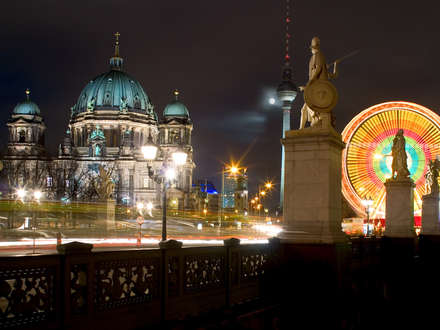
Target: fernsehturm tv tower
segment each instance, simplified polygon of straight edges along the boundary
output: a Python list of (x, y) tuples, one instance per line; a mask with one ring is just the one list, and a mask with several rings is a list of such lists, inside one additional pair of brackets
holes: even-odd
[[(286, 0), (285, 25), (285, 37), (284, 64), (282, 74), (282, 81), (277, 90), (277, 94), (278, 98), (282, 103), (283, 117), (282, 138), (285, 138), (285, 131), (290, 130), (290, 118), (291, 106), (297, 95), (297, 88), (292, 80), (292, 72), (290, 52), (290, 45), (291, 35), (289, 31), (289, 26), (291, 22), (290, 7), (290, 0)], [(281, 174), (280, 197), (280, 208), (283, 209), (284, 193), (284, 165), (285, 157), (284, 144), (282, 147)]]

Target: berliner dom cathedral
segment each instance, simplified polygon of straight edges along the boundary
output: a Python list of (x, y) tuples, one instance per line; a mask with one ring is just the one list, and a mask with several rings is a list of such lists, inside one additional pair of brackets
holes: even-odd
[[(192, 182), (192, 172), (195, 166), (192, 155), (191, 136), (193, 127), (188, 108), (179, 100), (180, 94), (176, 89), (170, 96), (170, 103), (165, 107), (161, 117), (157, 116), (157, 110), (139, 81), (124, 71), (123, 62), (119, 49), (119, 33), (116, 33), (115, 53), (110, 59), (110, 66), (108, 71), (93, 78), (85, 85), (74, 105), (66, 113), (70, 114), (70, 120), (65, 135), (58, 148), (58, 156), (49, 156), (46, 151), (44, 138), (46, 127), (42, 111), (32, 100), (31, 92), (26, 89), (26, 99), (14, 108), (8, 124), (9, 133), (7, 149), (3, 158), (10, 193), (21, 187), (44, 190), (48, 198), (59, 199), (94, 200), (93, 183), (99, 173), (99, 167), (105, 168), (112, 178), (114, 188), (111, 197), (121, 203), (132, 205), (139, 201), (151, 201), (161, 205), (160, 185), (149, 177), (149, 171), (158, 173), (164, 168), (163, 164), (171, 161), (171, 153), (178, 151), (184, 151), (188, 155), (185, 164), (178, 167), (175, 183), (167, 192), (169, 199), (180, 208), (187, 206)], [(152, 142), (157, 146), (159, 151), (155, 160), (145, 160), (141, 147)]]

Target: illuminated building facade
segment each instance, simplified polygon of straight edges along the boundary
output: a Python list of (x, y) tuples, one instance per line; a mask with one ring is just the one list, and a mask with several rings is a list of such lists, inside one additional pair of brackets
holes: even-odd
[(224, 171), (223, 176), (224, 191), (223, 192), (223, 203), (222, 207), (225, 209), (235, 209), (242, 210), (247, 207), (248, 201), (248, 178), (247, 174), (246, 169), (239, 169), (237, 173), (230, 172), (228, 171)]
[(416, 185), (414, 193), (414, 208), (416, 217), (421, 214), (422, 197), (425, 193), (425, 176), (428, 162), (440, 155), (440, 117), (432, 111), (422, 106), (408, 102), (387, 102), (370, 107), (353, 118), (345, 128), (342, 134), (343, 141), (347, 144), (343, 154), (342, 193), (353, 209), (360, 215), (365, 216), (365, 208), (362, 204), (362, 200), (369, 198), (373, 200), (372, 210), (370, 216), (374, 218), (384, 218), (385, 204), (385, 191), (384, 182), (391, 177), (391, 167), (392, 159), (391, 150), (393, 139), (399, 129), (403, 129), (406, 142), (406, 152), (408, 156), (408, 167), (410, 174)]
[[(29, 91), (25, 101), (16, 106), (8, 124), (9, 132), (8, 147), (4, 159), (9, 171), (13, 170), (19, 162), (24, 163), (24, 167), (29, 167), (32, 161), (44, 164), (45, 169), (31, 188), (40, 188), (45, 191), (48, 198), (87, 199), (93, 198), (93, 182), (97, 175), (99, 166), (104, 166), (111, 174), (115, 187), (112, 197), (120, 202), (132, 205), (138, 201), (153, 201), (157, 205), (161, 203), (160, 193), (161, 187), (149, 178), (147, 165), (140, 148), (146, 144), (149, 137), (160, 147), (157, 159), (150, 163), (155, 173), (159, 172), (164, 162), (171, 162), (171, 153), (177, 150), (182, 150), (188, 154), (187, 162), (178, 169), (176, 185), (168, 190), (169, 200), (178, 201), (179, 209), (187, 206), (192, 184), (192, 172), (195, 166), (192, 155), (191, 135), (193, 127), (187, 107), (179, 100), (179, 91), (174, 91), (174, 98), (164, 109), (162, 119), (159, 118), (149, 97), (139, 82), (123, 71), (123, 60), (119, 54), (119, 34), (116, 34), (115, 54), (110, 59), (110, 70), (91, 79), (79, 95), (78, 99), (70, 111), (70, 119), (64, 139), (59, 146), (57, 158), (48, 161), (44, 147), (44, 132), (46, 128), (38, 106), (29, 100)], [(15, 189), (19, 186), (31, 186), (26, 179), (27, 173), (17, 173), (17, 182), (9, 182), (10, 190)]]
[(190, 208), (195, 210), (202, 211), (206, 209), (208, 211), (214, 212), (218, 211), (219, 203), (219, 199), (220, 193), (219, 195), (214, 185), (211, 181), (205, 180), (197, 180), (193, 185), (192, 197), (191, 202)]

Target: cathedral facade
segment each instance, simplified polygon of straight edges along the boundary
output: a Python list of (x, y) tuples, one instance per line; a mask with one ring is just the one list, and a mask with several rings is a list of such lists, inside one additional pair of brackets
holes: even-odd
[[(179, 91), (174, 91), (174, 98), (165, 108), (160, 120), (150, 99), (139, 82), (123, 71), (123, 60), (119, 55), (119, 44), (117, 38), (114, 56), (110, 58), (110, 70), (94, 78), (84, 87), (70, 113), (70, 120), (63, 140), (59, 147), (57, 157), (49, 157), (46, 152), (44, 139), (46, 127), (43, 117), (38, 106), (30, 100), (30, 92), (26, 90), (26, 100), (16, 106), (7, 125), (9, 130), (7, 150), (2, 156), (8, 183), (8, 192), (13, 193), (19, 188), (44, 191), (47, 199), (82, 200), (94, 200), (97, 196), (93, 185), (99, 174), (99, 168), (103, 166), (111, 176), (114, 184), (114, 190), (111, 197), (121, 203), (132, 205), (140, 201), (153, 201), (157, 206), (161, 204), (161, 186), (149, 177), (149, 166), (157, 175), (172, 162), (172, 152), (183, 151), (187, 154), (186, 163), (178, 168), (175, 182), (167, 191), (170, 206), (182, 208), (188, 205), (192, 182), (192, 172), (195, 166), (192, 155), (191, 135), (193, 127), (187, 107), (179, 100)], [(159, 148), (156, 159), (152, 161), (145, 160), (141, 148), (152, 141)]]

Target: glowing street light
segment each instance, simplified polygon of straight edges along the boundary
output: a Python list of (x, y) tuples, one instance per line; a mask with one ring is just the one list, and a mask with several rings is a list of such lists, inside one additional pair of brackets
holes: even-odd
[(153, 160), (155, 159), (157, 154), (158, 148), (154, 143), (150, 132), (147, 142), (147, 144), (141, 147), (141, 150), (143, 154), (145, 160)]
[(274, 105), (276, 102), (275, 98), (272, 97), (268, 99), (268, 101), (270, 105)]
[(232, 166), (229, 171), (230, 173), (234, 174), (238, 173), (239, 170), (238, 167), (234, 166)]
[(271, 182), (267, 182), (266, 184), (265, 182), (265, 186), (267, 189), (271, 189), (273, 185)]
[(174, 168), (168, 168), (167, 170), (166, 168), (165, 175), (166, 179), (171, 180), (169, 181), (174, 180), (175, 176), (176, 178), (176, 173)]
[(17, 192), (17, 197), (20, 199), (24, 199), (27, 193), (28, 192), (24, 189), (18, 189)]
[(136, 204), (139, 213), (142, 213), (143, 207), (144, 209), (144, 204), (142, 202), (138, 202), (137, 205)]
[(34, 199), (38, 201), (40, 201), (40, 200), (42, 196), (42, 192), (37, 190), (38, 191), (34, 191), (33, 196), (34, 194)]

